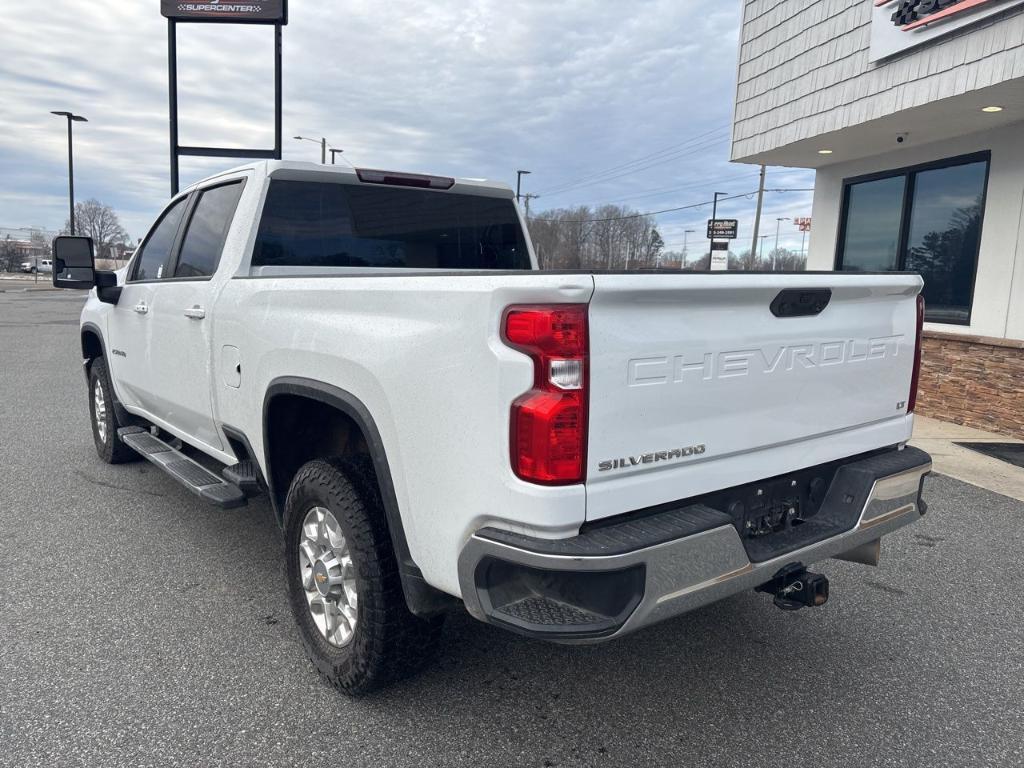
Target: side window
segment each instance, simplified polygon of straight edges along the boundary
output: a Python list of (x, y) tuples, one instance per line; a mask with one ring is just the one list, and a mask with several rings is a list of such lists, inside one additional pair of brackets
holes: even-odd
[(174, 275), (176, 277), (203, 277), (212, 275), (218, 266), (225, 240), (244, 184), (240, 181), (202, 190), (189, 222), (183, 242)]
[(185, 211), (187, 196), (179, 200), (166, 210), (141, 247), (141, 253), (137, 256), (135, 269), (131, 281), (154, 280), (169, 276), (164, 274), (167, 267), (177, 231)]

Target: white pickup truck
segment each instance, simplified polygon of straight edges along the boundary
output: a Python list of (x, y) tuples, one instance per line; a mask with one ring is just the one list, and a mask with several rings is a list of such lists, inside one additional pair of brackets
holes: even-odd
[(540, 271), (509, 188), (473, 180), (271, 161), (236, 168), (198, 183), (171, 200), (124, 271), (97, 272), (89, 239), (60, 237), (54, 244), (55, 286), (92, 289), (81, 317), (81, 341), (96, 450), (105, 462), (147, 458), (201, 498), (227, 508), (265, 492), (283, 529), (289, 600), (309, 657), (344, 692), (359, 694), (410, 673), (428, 659), (446, 612), (462, 606), (479, 620), (533, 637), (587, 643), (615, 638), (743, 590), (759, 589), (785, 609), (824, 604), (829, 582), (805, 566), (832, 557), (877, 564), (880, 538), (925, 513), (920, 493), (930, 456), (905, 444), (911, 436), (922, 322), (921, 278), (913, 274)]

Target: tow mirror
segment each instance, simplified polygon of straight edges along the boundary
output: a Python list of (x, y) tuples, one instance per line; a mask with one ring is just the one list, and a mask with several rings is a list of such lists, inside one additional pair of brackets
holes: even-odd
[(52, 278), (54, 286), (60, 288), (83, 289), (97, 288), (97, 295), (100, 301), (111, 304), (117, 304), (122, 289), (117, 285), (117, 275), (113, 272), (96, 270), (95, 265), (93, 241), (90, 237), (78, 236), (58, 236), (53, 243), (53, 271)]
[(75, 236), (58, 236), (53, 242), (53, 265), (52, 278), (54, 287), (76, 289), (91, 289), (96, 283), (93, 240), (89, 237)]

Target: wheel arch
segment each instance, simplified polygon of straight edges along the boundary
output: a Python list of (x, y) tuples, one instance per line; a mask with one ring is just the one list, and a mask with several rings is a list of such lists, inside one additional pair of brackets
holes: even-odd
[(93, 360), (99, 357), (106, 357), (102, 335), (98, 326), (92, 323), (84, 323), (81, 329), (81, 346), (82, 356), (87, 368)]
[[(420, 616), (432, 615), (447, 609), (454, 599), (427, 584), (411, 556), (386, 451), (377, 426), (370, 411), (358, 397), (338, 387), (312, 379), (290, 376), (275, 378), (268, 386), (264, 396), (262, 416), (265, 472), (269, 495), (279, 523), (284, 523), (284, 503), (292, 478), (303, 463), (326, 454), (359, 453), (362, 446), (371, 459), (384, 508), (385, 520), (400, 572), (406, 601), (411, 611)], [(312, 439), (299, 450), (290, 450), (286, 447), (284, 430), (296, 420), (316, 424)]]
[(127, 411), (121, 402), (110, 366), (110, 359), (107, 354), (103, 334), (99, 326), (91, 322), (84, 322), (80, 330), (80, 339), (83, 362), (83, 369), (88, 389), (90, 378), (91, 366), (95, 360), (102, 357), (107, 362), (109, 382), (112, 398), (112, 403), (120, 423), (127, 425), (134, 425), (143, 423), (140, 419)]

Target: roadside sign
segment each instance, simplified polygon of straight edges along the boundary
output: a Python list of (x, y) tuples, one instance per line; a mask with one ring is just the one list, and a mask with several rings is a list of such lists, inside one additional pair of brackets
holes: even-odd
[(797, 217), (793, 219), (794, 225), (802, 232), (807, 232), (811, 230), (811, 225), (812, 219), (809, 217)]
[(707, 238), (714, 240), (732, 240), (737, 238), (738, 220), (734, 219), (709, 219), (707, 225)]
[(718, 242), (712, 241), (710, 248), (710, 260), (709, 269), (712, 271), (723, 271), (728, 269), (728, 252), (729, 243), (724, 241)]
[(204, 2), (183, 2), (179, 0), (161, 0), (161, 13), (164, 17), (178, 21), (189, 21), (243, 23), (287, 24), (287, 0), (261, 0), (250, 2), (236, 2), (229, 0), (208, 0)]

